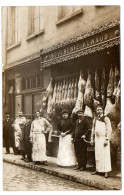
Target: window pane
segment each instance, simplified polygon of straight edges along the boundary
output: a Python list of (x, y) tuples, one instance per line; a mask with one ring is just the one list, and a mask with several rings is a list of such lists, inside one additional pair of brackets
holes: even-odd
[(40, 31), (39, 30), (39, 18), (35, 18), (37, 19), (34, 19), (34, 32)]
[(66, 8), (65, 13), (67, 15), (68, 15), (72, 13), (73, 11), (73, 6), (65, 6), (65, 10)]
[(40, 30), (44, 28), (44, 16), (42, 15), (40, 15)]
[(42, 101), (41, 97), (41, 93), (37, 93), (39, 94), (34, 94), (33, 99), (33, 114), (35, 110), (40, 110), (41, 108)]
[(39, 17), (39, 7), (37, 6), (35, 7), (34, 8), (34, 18)]
[(32, 112), (32, 105), (31, 107), (32, 103), (32, 96), (30, 95), (25, 95), (24, 98), (24, 114), (30, 114), (31, 116)]
[(40, 15), (44, 14), (44, 9), (45, 7), (40, 6)]

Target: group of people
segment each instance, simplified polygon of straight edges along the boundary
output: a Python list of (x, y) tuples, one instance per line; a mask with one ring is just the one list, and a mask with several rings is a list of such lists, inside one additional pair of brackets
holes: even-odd
[[(60, 121), (57, 125), (59, 132), (59, 145), (57, 161), (57, 165), (66, 167), (73, 166), (75, 170), (83, 171), (86, 170), (87, 158), (87, 149), (88, 145), (87, 143), (90, 137), (89, 145), (95, 145), (95, 161), (96, 171), (91, 174), (96, 174), (100, 172), (104, 173), (106, 179), (108, 176), (108, 172), (112, 171), (111, 170), (110, 144), (111, 132), (112, 131), (110, 119), (103, 114), (103, 109), (101, 105), (98, 105), (96, 109), (97, 116), (93, 119), (93, 125), (84, 114), (83, 110), (78, 110), (76, 114), (77, 114), (77, 120), (72, 120), (72, 118), (69, 118), (69, 112), (66, 108), (62, 112), (62, 117)], [(19, 116), (13, 121), (10, 117), (9, 113), (7, 113), (3, 123), (4, 137), (6, 149), (6, 153), (10, 153), (9, 149), (10, 143), (13, 149), (15, 155), (20, 150), (22, 155), (22, 160), (26, 160), (26, 162), (32, 161), (36, 164), (42, 164), (47, 165), (46, 144), (46, 135), (52, 131), (52, 126), (48, 120), (42, 117), (40, 111), (35, 111), (35, 118), (32, 123), (30, 117), (25, 118), (22, 112), (19, 112)], [(12, 132), (14, 132), (14, 136), (12, 136)], [(13, 126), (14, 131), (11, 130)]]

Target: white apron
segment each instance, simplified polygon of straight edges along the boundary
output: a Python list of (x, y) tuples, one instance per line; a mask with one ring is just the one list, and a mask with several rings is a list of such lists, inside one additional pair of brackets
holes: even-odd
[(47, 160), (46, 155), (46, 141), (45, 136), (42, 132), (43, 129), (44, 131), (44, 127), (42, 127), (39, 123), (39, 121), (33, 121), (33, 128), (30, 136), (32, 139), (33, 148), (32, 149), (32, 157), (33, 161), (45, 161)]
[(111, 171), (111, 165), (110, 148), (110, 143), (108, 139), (108, 145), (106, 146), (104, 146), (106, 127), (105, 126), (105, 122), (104, 122), (97, 120), (96, 119), (95, 130), (95, 151), (96, 167), (96, 171), (99, 172), (107, 172)]
[(75, 154), (74, 148), (74, 144), (72, 143), (71, 142), (71, 135), (69, 135), (71, 134), (67, 135), (64, 137), (63, 138), (60, 134), (59, 141), (59, 148), (58, 153), (57, 164), (61, 166), (72, 166), (77, 164)]

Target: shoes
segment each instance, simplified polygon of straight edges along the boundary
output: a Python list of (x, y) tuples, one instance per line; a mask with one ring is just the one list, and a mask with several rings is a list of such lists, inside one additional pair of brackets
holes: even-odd
[(81, 167), (79, 170), (79, 171), (83, 171), (87, 169), (85, 167)]
[(34, 164), (35, 165), (40, 165), (40, 162), (39, 161), (35, 161)]
[(78, 170), (82, 168), (79, 166), (76, 167), (72, 170)]
[(4, 154), (9, 154), (11, 152), (7, 152)]
[(108, 178), (108, 173), (106, 171), (105, 176), (105, 178)]
[(32, 161), (28, 159), (25, 159), (26, 164), (27, 163)]
[(26, 157), (22, 157), (21, 160), (24, 160), (25, 158)]
[(97, 174), (97, 171), (96, 171), (91, 174), (93, 175)]
[(46, 166), (48, 165), (47, 161), (43, 161), (43, 165), (47, 165)]

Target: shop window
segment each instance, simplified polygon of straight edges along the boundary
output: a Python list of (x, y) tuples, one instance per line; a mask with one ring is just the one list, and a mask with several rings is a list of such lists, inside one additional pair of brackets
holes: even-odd
[(43, 79), (42, 75), (35, 75), (35, 76), (24, 78), (22, 80), (22, 90), (25, 90), (34, 88), (43, 87)]
[[(32, 35), (36, 35), (43, 32), (44, 30), (43, 31), (44, 27), (44, 7), (36, 6), (31, 6), (33, 7), (29, 7), (28, 12), (29, 17), (28, 22), (28, 36)], [(28, 37), (31, 38), (33, 37)]]
[(18, 44), (20, 40), (20, 28), (19, 13), (19, 7), (9, 7), (8, 10), (8, 47), (13, 45), (17, 46), (17, 42)]

